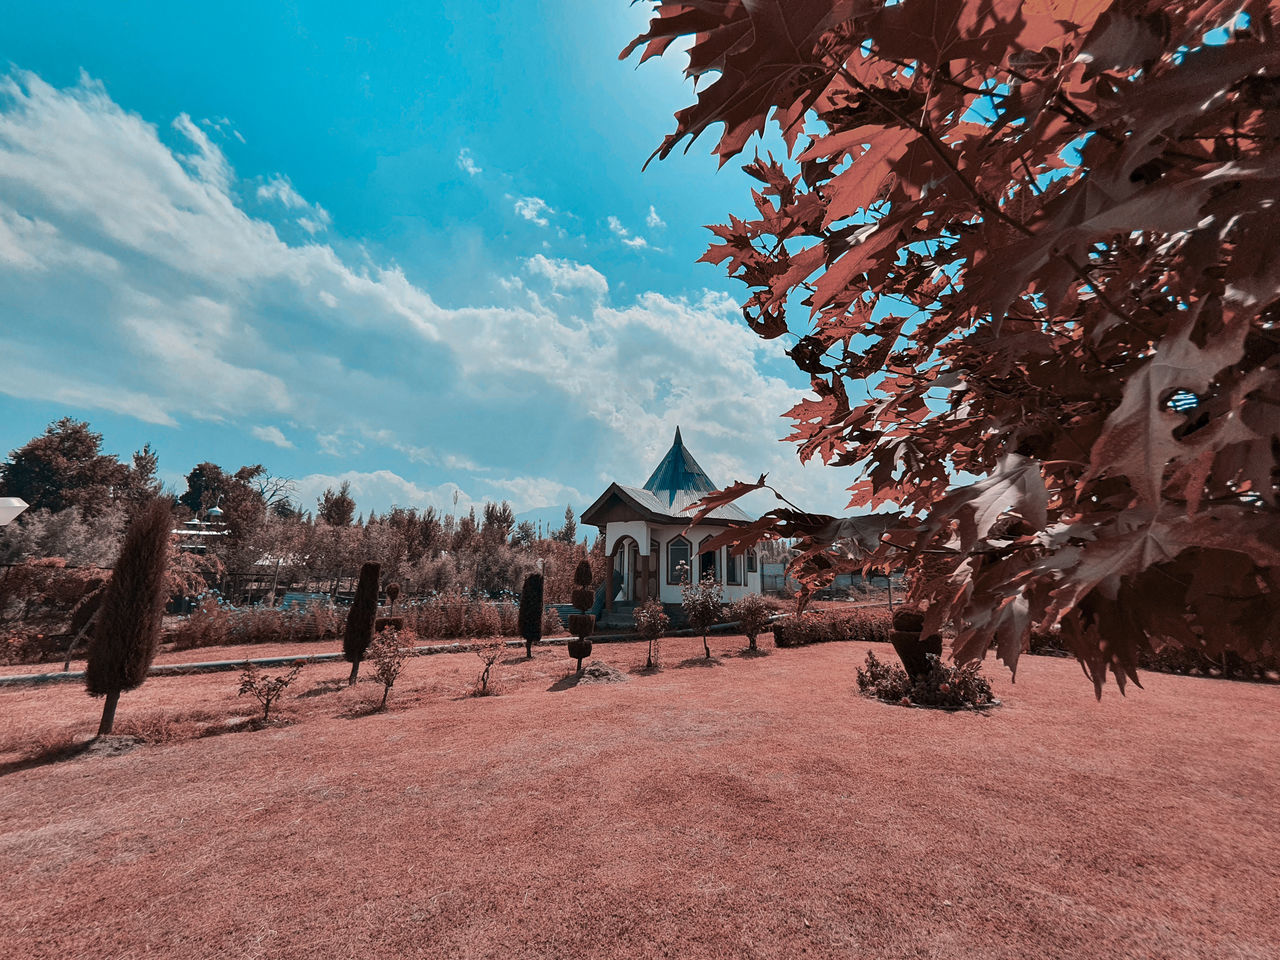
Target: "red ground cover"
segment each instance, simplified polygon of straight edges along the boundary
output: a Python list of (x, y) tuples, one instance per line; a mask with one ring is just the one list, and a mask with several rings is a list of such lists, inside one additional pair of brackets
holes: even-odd
[(74, 685), (0, 690), (0, 895), (0, 954), (15, 958), (676, 957), (1273, 958), (1280, 954), (1280, 837), (1273, 808), (1280, 783), (1278, 688), (1153, 674), (1125, 699), (1109, 688), (1100, 704), (1073, 662), (1027, 656), (1015, 687), (997, 665), (989, 669), (1004, 706), (987, 716), (904, 709), (858, 698), (852, 676), (867, 647), (836, 643), (739, 657), (740, 639), (713, 638), (717, 661), (704, 667), (696, 638), (663, 641), (664, 670), (642, 676), (640, 644), (599, 645), (596, 656), (626, 674), (628, 683), (575, 685), (565, 679), (573, 663), (554, 648), (500, 666), (501, 696), (464, 697), (480, 663), (471, 653), (412, 659), (388, 713), (361, 715), (381, 688), (342, 686), (343, 664), (311, 666), (284, 700), (290, 725), (187, 740), (206, 723), (253, 711), (231, 673), (153, 680), (121, 700), (118, 725), (160, 740), (118, 757), (92, 756), (18, 769), (32, 746), (94, 729), (99, 705)]

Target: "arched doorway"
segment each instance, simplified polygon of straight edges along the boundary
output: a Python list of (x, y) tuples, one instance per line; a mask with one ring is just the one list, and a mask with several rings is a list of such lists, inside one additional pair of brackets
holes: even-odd
[(623, 536), (616, 542), (612, 556), (613, 586), (610, 598), (615, 602), (632, 602), (638, 599), (638, 582), (639, 550), (636, 540), (628, 536)]

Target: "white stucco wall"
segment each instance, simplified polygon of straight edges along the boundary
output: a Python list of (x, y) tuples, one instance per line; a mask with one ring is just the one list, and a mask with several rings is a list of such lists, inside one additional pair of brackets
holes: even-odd
[[(611, 555), (620, 540), (627, 536), (639, 544), (639, 554), (646, 555), (650, 550), (657, 563), (658, 582), (660, 599), (665, 603), (681, 603), (680, 585), (669, 583), (667, 543), (683, 534), (691, 545), (691, 556), (696, 567), (698, 545), (705, 537), (718, 535), (726, 531), (722, 525), (697, 525), (685, 533), (682, 525), (656, 525), (641, 521), (620, 521), (607, 524), (605, 531), (605, 553)], [(726, 583), (726, 547), (720, 547), (717, 552), (717, 575), (723, 587), (724, 601), (731, 602), (751, 593), (761, 593), (761, 571), (759, 561), (755, 572), (748, 572), (746, 556), (738, 557), (743, 581), (741, 585)]]

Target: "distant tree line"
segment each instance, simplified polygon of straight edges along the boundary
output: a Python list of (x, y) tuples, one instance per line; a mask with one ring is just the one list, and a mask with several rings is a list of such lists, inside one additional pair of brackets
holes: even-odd
[(492, 596), (512, 594), (543, 560), (546, 602), (567, 602), (574, 566), (589, 555), (600, 556), (600, 542), (590, 550), (580, 542), (572, 509), (566, 510), (564, 527), (545, 535), (530, 522), (517, 523), (509, 503), (488, 503), (458, 515), (427, 509), (395, 507), (383, 514), (360, 514), (348, 482), (324, 491), (311, 511), (302, 509), (293, 480), (270, 473), (263, 464), (245, 465), (233, 471), (211, 462), (198, 463), (187, 473), (184, 492), (165, 492), (157, 476), (157, 455), (148, 444), (126, 462), (102, 451), (102, 436), (84, 422), (63, 417), (0, 462), (0, 495), (22, 497), (32, 508), (0, 533), (0, 565), (58, 558), (71, 567), (111, 567), (130, 519), (159, 495), (172, 499), (176, 525), (193, 518), (215, 522), (226, 536), (202, 538), (199, 551), (177, 553), (173, 572), (194, 591), (201, 582), (222, 592), (232, 602), (270, 600), (290, 588), (334, 593), (353, 582), (364, 562), (380, 563), (384, 580), (401, 584), (407, 597), (454, 592)]

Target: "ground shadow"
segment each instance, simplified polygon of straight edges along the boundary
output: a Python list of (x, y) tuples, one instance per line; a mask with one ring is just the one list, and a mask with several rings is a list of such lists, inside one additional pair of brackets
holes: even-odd
[(709, 659), (702, 655), (698, 655), (681, 661), (674, 665), (677, 668), (701, 667), (705, 668), (712, 667), (722, 667), (723, 663), (717, 655)]
[(582, 679), (575, 671), (552, 684), (548, 689), (549, 692), (560, 692), (578, 686)]
[(510, 666), (529, 663), (533, 661), (534, 658), (524, 656), (522, 653), (521, 655), (513, 657), (500, 661), (501, 665)]
[(737, 658), (744, 659), (756, 659), (770, 656), (770, 651), (758, 648), (754, 650), (746, 648), (726, 655)]
[(335, 678), (319, 681), (315, 686), (308, 690), (298, 694), (298, 699), (316, 697), (331, 693), (337, 692), (343, 689), (347, 686), (347, 680), (340, 678)]
[(86, 741), (81, 743), (65, 743), (50, 747), (19, 759), (0, 764), (0, 777), (13, 773), (68, 761), (87, 754), (93, 741)]

